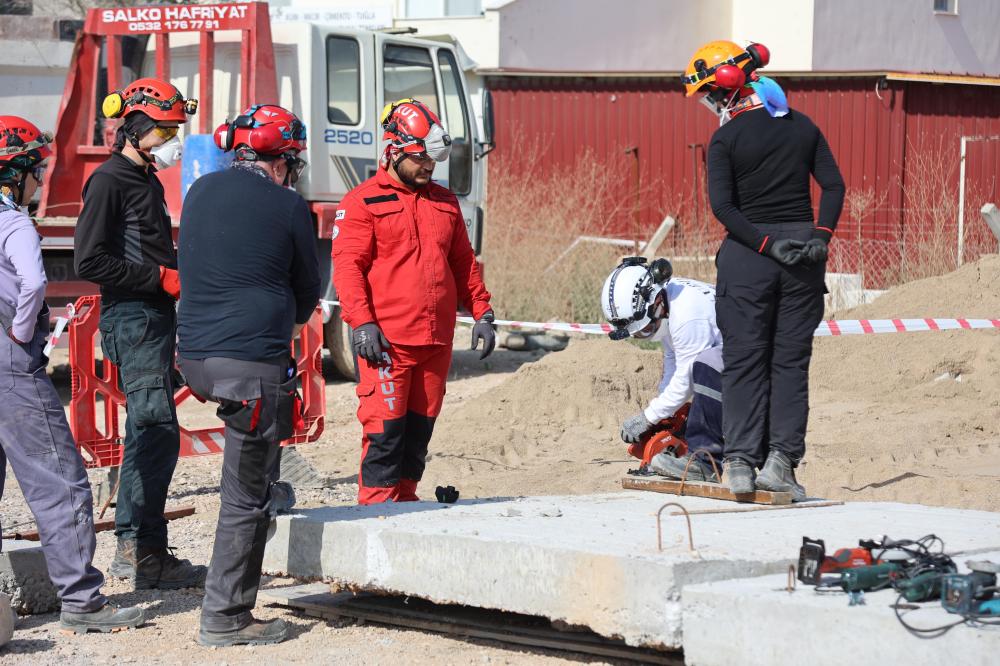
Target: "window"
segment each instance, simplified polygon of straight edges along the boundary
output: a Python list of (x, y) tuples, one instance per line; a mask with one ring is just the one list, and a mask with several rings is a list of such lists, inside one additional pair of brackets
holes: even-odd
[(438, 54), (439, 63), (444, 95), (444, 115), (442, 119), (450, 136), (454, 138), (468, 140), (469, 134), (468, 111), (466, 107), (466, 101), (461, 82), (461, 75), (452, 52), (441, 49)]
[(384, 99), (385, 103), (405, 98), (413, 98), (425, 103), (435, 114), (439, 114), (439, 105), (436, 91), (433, 64), (429, 51), (424, 48), (386, 44), (384, 54)]
[(482, 6), (482, 0), (406, 0), (405, 10), (407, 19), (417, 19), (439, 18), (457, 16), (479, 16), (483, 13)]
[(933, 0), (933, 12), (940, 14), (944, 14), (957, 15), (958, 11), (957, 4), (958, 0)]
[(328, 120), (332, 123), (346, 125), (356, 125), (360, 121), (360, 48), (358, 42), (349, 38), (330, 36), (327, 41), (328, 93)]

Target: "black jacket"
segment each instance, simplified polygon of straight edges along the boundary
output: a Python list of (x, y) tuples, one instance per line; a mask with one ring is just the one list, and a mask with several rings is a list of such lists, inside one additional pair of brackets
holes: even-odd
[(176, 256), (171, 235), (171, 219), (167, 211), (163, 187), (152, 168), (139, 167), (122, 154), (116, 152), (89, 177), (83, 189), (83, 208), (76, 224), (74, 263), (78, 277), (99, 284), (104, 300), (143, 299), (166, 299), (171, 298), (159, 286), (159, 267), (176, 268)]
[(765, 252), (769, 244), (767, 226), (772, 223), (813, 222), (813, 211), (810, 193), (811, 176), (821, 187), (818, 216), (812, 236), (828, 242), (835, 231), (844, 200), (845, 185), (831, 151), (822, 133), (806, 115), (792, 109), (784, 117), (772, 117), (764, 108), (741, 113), (715, 132), (710, 143), (707, 160), (710, 203), (714, 213), (733, 238), (756, 251)]
[(229, 168), (200, 177), (187, 193), (182, 211), (179, 242), (179, 266), (182, 289), (178, 315), (179, 353), (192, 360), (219, 357), (258, 361), (288, 355), (293, 324), (308, 322), (320, 297), (320, 278), (316, 239), (308, 204), (299, 194), (245, 168)]

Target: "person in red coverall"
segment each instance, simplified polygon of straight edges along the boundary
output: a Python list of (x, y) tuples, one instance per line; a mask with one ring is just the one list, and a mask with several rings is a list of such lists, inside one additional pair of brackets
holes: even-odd
[(430, 180), (436, 163), (447, 159), (452, 141), (433, 112), (423, 103), (408, 98), (386, 105), (380, 119), (387, 145), (376, 174), (349, 192), (338, 207), (333, 234), (334, 283), (345, 321), (353, 328), (353, 344), (359, 360), (358, 417), (363, 427), (362, 454), (358, 483), (360, 504), (418, 500), (416, 489), (422, 476), (434, 422), (441, 409), (451, 357), (457, 306), (462, 304), (475, 318), (471, 350), (483, 341), (482, 360), (495, 348), (494, 316), (455, 194)]

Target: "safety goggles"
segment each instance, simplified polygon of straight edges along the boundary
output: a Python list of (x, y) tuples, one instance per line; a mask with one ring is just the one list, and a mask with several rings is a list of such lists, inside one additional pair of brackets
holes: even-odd
[(152, 130), (157, 136), (165, 141), (168, 141), (174, 138), (179, 133), (179, 127), (171, 127), (157, 126)]
[(289, 156), (285, 155), (285, 162), (288, 168), (289, 180), (289, 184), (295, 184), (299, 179), (307, 164), (307, 161), (296, 156)]
[(136, 90), (128, 101), (133, 105), (139, 105), (139, 104), (155, 106), (165, 111), (169, 111), (176, 102), (181, 101), (185, 114), (190, 115), (194, 115), (198, 108), (198, 99), (190, 99), (184, 100), (180, 92), (177, 92), (167, 100), (161, 100)]
[(31, 176), (40, 184), (42, 183), (48, 166), (47, 164), (40, 164), (33, 167), (30, 171)]
[(12, 145), (4, 148), (0, 148), (0, 157), (16, 155), (29, 152), (35, 150), (53, 142), (53, 135), (48, 132), (44, 132), (32, 141), (19, 145)]

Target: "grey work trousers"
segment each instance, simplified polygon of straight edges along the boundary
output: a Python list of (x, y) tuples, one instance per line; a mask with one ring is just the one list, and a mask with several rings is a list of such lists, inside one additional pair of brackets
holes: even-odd
[(191, 389), (200, 397), (219, 403), (218, 414), (225, 424), (225, 445), (221, 483), (221, 505), (201, 616), (201, 626), (207, 632), (222, 632), (238, 630), (250, 624), (260, 582), (262, 562), (270, 516), (268, 511), (272, 484), (279, 478), (280, 442), (292, 435), (292, 417), (297, 379), (294, 374), (289, 378), (290, 359), (257, 362), (218, 357), (196, 360), (179, 357), (179, 365)]
[(8, 460), (37, 524), (49, 575), (61, 598), (63, 610), (78, 613), (98, 610), (108, 602), (101, 592), (105, 576), (92, 565), (96, 542), (93, 519), (93, 502), (91, 490), (82, 459), (77, 449), (57, 392), (46, 372), (48, 359), (43, 352), (49, 330), (49, 317), (47, 307), (41, 314), (32, 340), (23, 346), (10, 339), (5, 330), (0, 330), (0, 497), (2, 493)]

